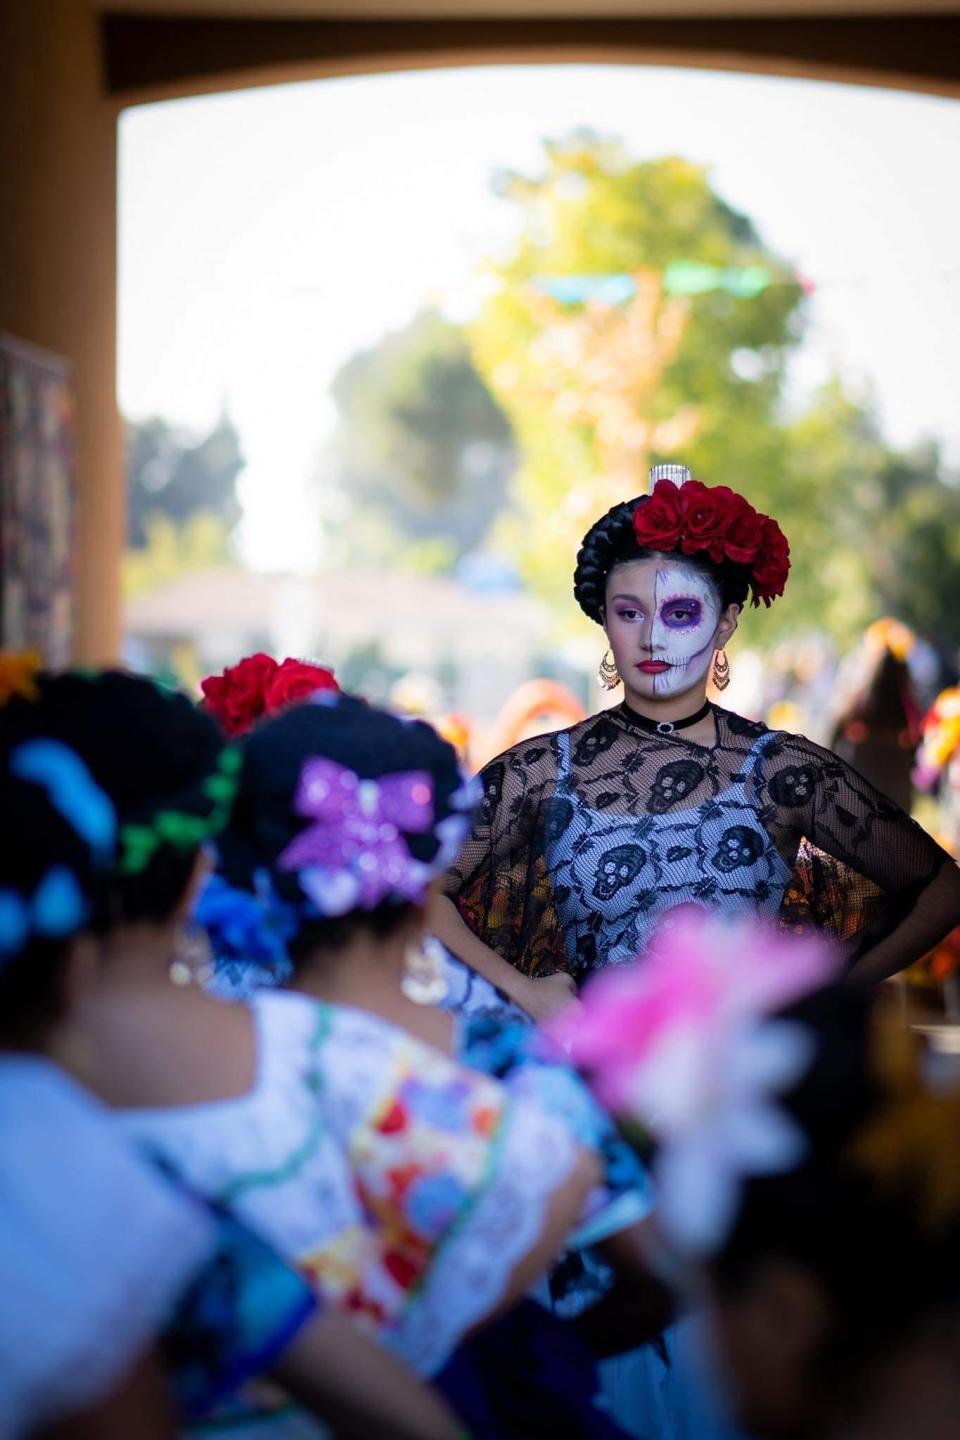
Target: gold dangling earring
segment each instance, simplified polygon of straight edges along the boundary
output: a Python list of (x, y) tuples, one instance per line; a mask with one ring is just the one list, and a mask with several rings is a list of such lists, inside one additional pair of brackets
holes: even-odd
[(728, 687), (730, 680), (731, 667), (724, 650), (720, 649), (714, 657), (713, 670), (713, 684), (718, 691), (723, 691)]
[(401, 988), (405, 996), (416, 1004), (427, 1006), (439, 1005), (448, 994), (448, 984), (444, 974), (442, 952), (435, 942), (428, 937), (420, 944), (410, 943), (404, 953), (404, 972), (401, 982)]
[(609, 646), (600, 663), (597, 673), (598, 684), (602, 689), (613, 690), (622, 682), (614, 660), (609, 657), (611, 652)]

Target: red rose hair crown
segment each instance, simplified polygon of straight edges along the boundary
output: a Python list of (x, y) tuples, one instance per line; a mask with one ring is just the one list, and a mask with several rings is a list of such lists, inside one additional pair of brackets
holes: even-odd
[(218, 676), (209, 676), (202, 681), (203, 707), (220, 725), (226, 735), (234, 738), (246, 734), (260, 721), (306, 700), (319, 692), (340, 693), (340, 688), (332, 671), (325, 667), (288, 657), (281, 663), (261, 652), (244, 658), (237, 665), (227, 668)]
[(684, 556), (705, 555), (716, 565), (731, 564), (743, 568), (752, 593), (752, 604), (770, 606), (773, 600), (783, 594), (790, 567), (789, 543), (775, 520), (758, 512), (745, 498), (726, 486), (708, 486), (692, 478), (679, 485), (669, 478), (657, 478), (651, 495), (637, 503), (632, 518), (634, 534), (639, 545), (652, 550)]

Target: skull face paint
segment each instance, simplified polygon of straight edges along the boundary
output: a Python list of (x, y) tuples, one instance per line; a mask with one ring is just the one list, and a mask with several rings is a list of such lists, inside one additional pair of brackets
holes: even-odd
[(651, 660), (666, 664), (670, 668), (649, 677), (653, 682), (653, 693), (661, 698), (693, 688), (706, 675), (712, 659), (720, 616), (718, 601), (709, 580), (692, 569), (674, 565), (665, 565), (657, 568), (654, 592), (654, 607), (650, 638)]
[(682, 696), (705, 681), (716, 645), (722, 614), (719, 598), (710, 579), (694, 567), (667, 556), (645, 558), (623, 564), (612, 573), (608, 583), (607, 628), (618, 670), (638, 697), (660, 700)]

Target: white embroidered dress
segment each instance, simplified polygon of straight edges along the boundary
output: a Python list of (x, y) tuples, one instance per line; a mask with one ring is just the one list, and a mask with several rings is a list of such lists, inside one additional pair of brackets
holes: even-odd
[(178, 1195), (118, 1136), (109, 1113), (46, 1059), (9, 1055), (0, 1056), (0, 1435), (15, 1440), (104, 1399), (148, 1349), (180, 1293), (213, 1248), (214, 1235), (206, 1212)]
[(225, 1204), (306, 1274), (324, 1298), (363, 1317), (375, 1335), (423, 1375), (438, 1370), (464, 1334), (496, 1305), (517, 1262), (537, 1240), (551, 1196), (573, 1169), (577, 1146), (568, 1129), (533, 1103), (512, 1099), (497, 1082), (470, 1071), (367, 1012), (326, 1004), (289, 992), (263, 991), (250, 1001), (256, 1027), (257, 1076), (248, 1094), (220, 1102), (179, 1108), (119, 1112), (118, 1121), (127, 1136), (162, 1156), (192, 1188)]

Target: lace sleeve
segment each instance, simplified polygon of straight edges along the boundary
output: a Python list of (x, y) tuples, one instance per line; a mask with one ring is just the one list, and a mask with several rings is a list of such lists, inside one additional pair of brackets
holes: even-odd
[(552, 902), (551, 884), (544, 860), (544, 837), (556, 773), (555, 736), (524, 742), (490, 762), (479, 775), (484, 797), (471, 833), (447, 879), (446, 894), (454, 901), (465, 923), (489, 948), (527, 975), (542, 975), (569, 968), (566, 949)]
[(774, 825), (789, 833), (799, 848), (791, 892), (803, 892), (815, 922), (846, 940), (854, 954), (861, 954), (889, 934), (909, 915), (920, 895), (950, 858), (919, 824), (838, 757), (802, 738), (779, 736), (767, 750), (766, 785)]

